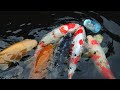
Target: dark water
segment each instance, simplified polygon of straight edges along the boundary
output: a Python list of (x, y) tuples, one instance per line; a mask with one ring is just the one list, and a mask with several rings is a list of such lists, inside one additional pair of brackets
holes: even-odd
[(72, 36), (69, 32), (65, 37), (61, 39), (57, 48), (55, 49), (53, 59), (52, 59), (50, 64), (48, 68), (48, 73), (46, 77), (46, 79), (66, 79), (67, 77), (68, 70), (69, 64), (69, 51), (71, 43), (71, 36)]
[[(107, 15), (107, 12), (80, 12), (76, 11), (72, 12), (71, 11), (67, 12), (63, 11), (54, 12), (47, 11), (43, 12), (0, 12), (0, 50), (2, 50), (14, 43), (28, 38), (32, 39), (36, 39), (38, 41), (47, 33), (51, 31), (53, 28), (57, 27), (62, 24), (68, 23), (69, 22), (73, 22), (78, 23), (82, 25), (82, 20), (89, 18), (98, 20), (102, 26), (103, 27), (101, 32), (98, 33), (101, 33), (104, 37), (104, 41), (103, 39), (102, 46), (104, 47), (108, 47), (109, 49), (106, 55), (111, 67), (111, 69), (116, 78), (120, 78), (120, 62), (119, 58), (120, 54), (120, 25), (119, 18), (120, 12), (116, 12), (118, 14), (115, 14), (115, 12), (110, 12), (109, 11)], [(101, 79), (102, 77), (97, 71), (91, 60), (85, 61), (86, 60), (81, 60), (78, 65), (78, 68), (74, 76), (72, 77), (75, 79)], [(23, 60), (20, 61), (24, 61), (26, 60), (32, 56), (34, 52), (34, 48), (28, 55), (21, 59)], [(9, 70), (0, 73), (0, 76), (5, 75), (6, 75), (5, 72), (8, 73), (9, 71)], [(94, 34), (86, 29), (87, 36), (89, 34)], [(21, 71), (23, 70), (21, 69), (20, 69)], [(11, 74), (13, 73), (12, 71)]]

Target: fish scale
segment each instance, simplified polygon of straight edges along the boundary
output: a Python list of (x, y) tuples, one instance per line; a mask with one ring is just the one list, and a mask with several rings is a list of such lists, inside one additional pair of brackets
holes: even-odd
[(71, 42), (71, 36), (69, 32), (63, 39), (58, 46), (55, 51), (56, 51), (54, 54), (54, 56), (50, 65), (48, 69), (49, 71), (46, 77), (48, 79), (67, 79), (67, 75), (68, 69), (67, 71), (68, 67), (68, 61), (66, 61), (70, 59), (68, 59), (69, 55), (69, 49)]

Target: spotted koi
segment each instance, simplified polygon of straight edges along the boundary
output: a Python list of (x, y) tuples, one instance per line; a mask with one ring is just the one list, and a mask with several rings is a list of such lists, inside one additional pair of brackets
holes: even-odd
[(68, 73), (68, 79), (71, 79), (76, 69), (76, 66), (78, 62), (80, 59), (81, 55), (83, 51), (83, 46), (85, 38), (86, 40), (86, 35), (84, 27), (80, 26), (79, 27), (74, 34), (72, 43), (70, 49), (70, 53), (71, 57), (70, 55), (70, 61)]
[(67, 33), (71, 33), (71, 34), (75, 32), (80, 25), (75, 23), (67, 23), (69, 24), (61, 25), (61, 26), (54, 29), (50, 32), (44, 37), (43, 37), (39, 43), (35, 52), (34, 56), (37, 58), (37, 56), (38, 56), (41, 49), (45, 46), (52, 43), (53, 44), (54, 44), (60, 40), (61, 38), (62, 37), (66, 35)]
[(109, 79), (115, 79), (115, 78), (110, 68), (109, 62), (108, 61), (102, 48), (100, 44), (97, 40), (93, 39), (95, 38), (90, 35), (87, 36), (88, 42), (88, 44), (89, 48), (85, 45), (85, 47), (89, 49), (89, 54), (89, 55), (92, 59), (92, 60), (97, 68), (97, 69), (104, 78)]

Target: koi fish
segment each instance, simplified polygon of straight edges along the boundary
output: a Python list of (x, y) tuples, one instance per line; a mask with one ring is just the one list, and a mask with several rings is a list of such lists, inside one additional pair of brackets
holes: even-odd
[(31, 71), (30, 72), (29, 79), (41, 79), (45, 78), (46, 75), (48, 70), (47, 69), (49, 65), (50, 61), (50, 59), (52, 56), (54, 49), (54, 45), (50, 44), (46, 46), (40, 51), (40, 52), (36, 60), (34, 60), (32, 67), (33, 65), (33, 67)]
[[(95, 40), (101, 44), (103, 40), (103, 36), (100, 34), (95, 35), (93, 36)], [(89, 54), (88, 56), (89, 52), (84, 52), (82, 55), (83, 58), (88, 58), (89, 60)], [(108, 52), (108, 47), (102, 47), (103, 50), (105, 54)]]
[(19, 64), (16, 66), (10, 68), (6, 70), (0, 72), (0, 79), (28, 79), (30, 71), (33, 67), (33, 63), (35, 59), (33, 56), (31, 57), (27, 60), (23, 61), (19, 61)]
[(88, 42), (88, 46), (86, 43), (84, 44), (87, 49), (88, 47), (89, 53), (88, 54), (92, 59), (95, 65), (100, 73), (104, 78), (111, 79), (115, 79), (115, 78), (110, 68), (109, 62), (108, 61), (102, 48), (99, 42), (90, 35), (87, 36)]
[(2, 70), (6, 70), (12, 62), (17, 62), (18, 61), (30, 51), (35, 47), (37, 46), (37, 41), (35, 40), (30, 39), (26, 39), (22, 41), (14, 44), (4, 50), (0, 52), (0, 69)]
[(68, 24), (60, 26), (60, 27), (54, 29), (50, 32), (44, 37), (43, 37), (39, 43), (35, 52), (35, 55), (34, 55), (37, 59), (37, 55), (38, 56), (41, 49), (47, 45), (51, 43), (55, 43), (59, 41), (61, 37), (65, 36), (67, 33), (74, 33), (79, 26), (79, 24), (72, 23), (68, 23)]
[(68, 74), (68, 78), (71, 79), (75, 71), (77, 66), (77, 62), (78, 62), (80, 58), (82, 53), (83, 53), (83, 44), (86, 38), (86, 35), (85, 30), (83, 26), (80, 26), (76, 31), (73, 37), (73, 40), (71, 46), (70, 52), (71, 54), (70, 58), (70, 62)]
[(69, 57), (69, 48), (71, 44), (71, 33), (68, 33), (67, 35), (60, 40), (57, 47), (54, 52), (54, 55), (48, 68), (48, 73), (46, 77), (46, 79), (67, 79), (68, 77), (67, 73), (68, 74)]

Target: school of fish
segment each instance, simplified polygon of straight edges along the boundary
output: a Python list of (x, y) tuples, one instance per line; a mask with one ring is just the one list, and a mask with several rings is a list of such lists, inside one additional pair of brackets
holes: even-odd
[(67, 34), (71, 34), (72, 38), (71, 40), (71, 44), (69, 48), (69, 57), (70, 55), (69, 62), (68, 75), (68, 79), (72, 79), (73, 76), (77, 67), (78, 61), (80, 61), (81, 58), (85, 48), (88, 50), (87, 55), (87, 56), (91, 58), (100, 74), (106, 79), (115, 79), (115, 77), (112, 72), (110, 68), (109, 62), (108, 62), (103, 49), (100, 44), (102, 41), (97, 40), (94, 36), (90, 35), (86, 36), (85, 27), (76, 23), (68, 23), (64, 25), (62, 25), (54, 29), (43, 37), (39, 42), (38, 44), (36, 40), (28, 39), (26, 39), (22, 41), (12, 45), (6, 49), (0, 52), (0, 68), (1, 70), (5, 70), (9, 68), (10, 63), (15, 61), (19, 62), (22, 57), (23, 57), (30, 51), (37, 46), (33, 57), (32, 58), (34, 59), (31, 65), (32, 67), (32, 69), (30, 71), (29, 79), (42, 79), (46, 77), (48, 72), (48, 69), (47, 69), (52, 61), (51, 57), (52, 59), (53, 57), (55, 48), (58, 46), (58, 42), (62, 39), (60, 38), (64, 39), (63, 36), (64, 38)]

